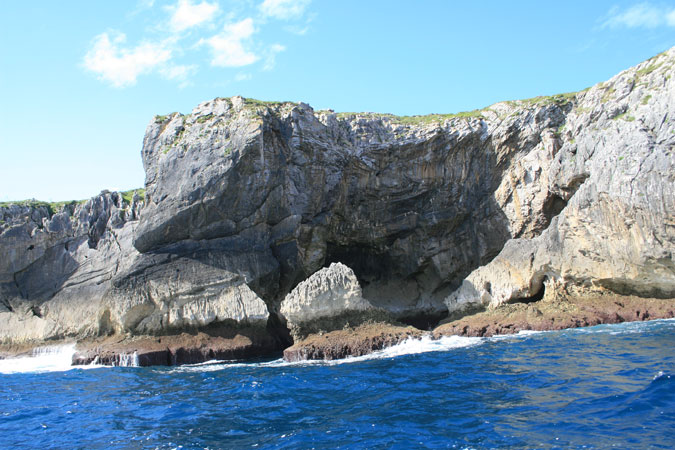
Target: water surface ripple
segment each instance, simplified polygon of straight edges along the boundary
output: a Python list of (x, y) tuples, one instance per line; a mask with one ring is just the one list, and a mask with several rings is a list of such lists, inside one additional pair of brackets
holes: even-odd
[(667, 320), (485, 339), (451, 338), (441, 343), (415, 342), (376, 355), (343, 363), (288, 364), (278, 361), (165, 368), (101, 368), (0, 374), (0, 448), (166, 449), (293, 448), (585, 448), (673, 448), (675, 425), (675, 321)]

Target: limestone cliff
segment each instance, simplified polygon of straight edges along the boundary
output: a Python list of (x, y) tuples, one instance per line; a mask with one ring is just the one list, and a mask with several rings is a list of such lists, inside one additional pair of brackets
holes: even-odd
[(125, 202), (118, 193), (104, 193), (81, 205), (65, 205), (59, 212), (36, 206), (0, 206), (0, 339), (6, 343), (104, 335), (159, 335), (212, 326), (267, 326), (273, 333), (285, 327), (281, 302), (297, 285), (330, 263), (341, 262), (354, 270), (365, 302), (399, 320), (411, 322), (539, 296), (544, 284), (654, 297), (675, 297), (675, 171), (674, 80), (675, 48), (580, 93), (499, 103), (472, 113), (403, 117), (385, 114), (315, 111), (307, 104), (263, 102), (237, 97), (217, 99), (200, 104), (190, 113), (154, 117), (147, 128), (141, 153), (146, 174), (146, 198)]
[[(494, 306), (507, 302), (543, 294), (544, 284), (556, 290), (571, 285), (594, 290), (608, 290), (619, 294), (646, 297), (675, 298), (675, 86), (672, 78), (675, 50), (671, 50), (626, 71), (577, 95), (574, 107), (559, 130), (562, 145), (547, 167), (546, 189), (567, 204), (539, 236), (509, 240), (494, 261), (471, 272), (459, 289), (445, 300), (451, 310), (470, 304), (481, 303)], [(524, 188), (519, 185), (513, 192), (514, 197)]]
[(17, 344), (72, 337), (83, 338), (114, 334), (163, 334), (228, 321), (246, 325), (266, 325), (268, 314), (265, 304), (245, 283), (240, 275), (223, 271), (195, 261), (168, 253), (160, 255), (141, 255), (132, 245), (132, 238), (143, 202), (137, 194), (127, 203), (118, 192), (104, 192), (86, 202), (61, 205), (58, 213), (49, 206), (14, 205), (0, 208), (0, 295), (0, 343)]

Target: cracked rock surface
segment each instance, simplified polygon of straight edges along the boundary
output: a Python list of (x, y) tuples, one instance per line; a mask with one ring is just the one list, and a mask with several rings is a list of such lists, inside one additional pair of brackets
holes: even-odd
[(319, 320), (316, 309), (326, 307), (338, 316), (348, 310), (353, 275), (343, 277), (346, 296), (329, 297), (340, 304), (324, 305), (320, 285), (294, 297), (290, 292), (322, 269), (338, 262), (351, 268), (359, 291), (358, 305), (370, 305), (395, 320), (462, 313), (538, 297), (546, 283), (553, 289), (590, 289), (643, 298), (675, 298), (675, 125), (674, 48), (580, 93), (499, 103), (472, 113), (403, 117), (385, 114), (318, 111), (303, 103), (265, 102), (237, 97), (215, 99), (198, 105), (191, 113), (153, 117), (147, 128), (141, 153), (146, 174), (145, 196), (126, 200), (119, 193), (106, 191), (84, 203), (49, 206), (14, 204), (0, 207), (0, 342), (10, 345), (69, 338), (157, 336), (208, 329), (262, 329), (284, 342), (287, 322)]

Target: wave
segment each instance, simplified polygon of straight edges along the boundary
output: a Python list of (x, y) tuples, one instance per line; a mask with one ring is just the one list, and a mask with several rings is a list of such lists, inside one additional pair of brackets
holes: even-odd
[(6, 374), (28, 372), (43, 372), (64, 371), (72, 369), (72, 358), (75, 351), (75, 343), (62, 345), (33, 348), (32, 355), (14, 358), (9, 358), (0, 360), (0, 373)]
[[(629, 322), (618, 324), (599, 325), (591, 327), (552, 331), (543, 331), (523, 330), (515, 334), (494, 336), (489, 338), (450, 336), (434, 339), (427, 335), (420, 338), (410, 338), (396, 345), (367, 355), (336, 360), (324, 360), (287, 362), (282, 359), (262, 362), (221, 361), (217, 360), (191, 365), (172, 367), (170, 371), (181, 372), (207, 372), (239, 367), (280, 367), (310, 365), (335, 365), (356, 363), (371, 360), (392, 358), (431, 352), (438, 352), (479, 345), (485, 342), (513, 339), (525, 339), (538, 334), (567, 332), (584, 334), (605, 333), (613, 335), (644, 332), (647, 327), (659, 324), (675, 328), (675, 318), (640, 322)], [(0, 374), (32, 372), (50, 372), (107, 367), (95, 363), (87, 366), (71, 366), (72, 357), (75, 352), (75, 343), (36, 348), (30, 356), (0, 360)], [(122, 355), (119, 366), (137, 366), (137, 355)]]
[(206, 372), (223, 370), (229, 368), (252, 367), (283, 367), (317, 365), (329, 366), (355, 363), (372, 360), (393, 358), (402, 356), (433, 352), (449, 351), (454, 349), (470, 347), (482, 344), (486, 339), (475, 337), (447, 336), (437, 339), (433, 339), (428, 335), (421, 338), (409, 338), (398, 344), (366, 355), (335, 360), (312, 360), (289, 362), (279, 359), (271, 361), (252, 363), (248, 362), (216, 361), (192, 365), (179, 366), (171, 369), (172, 372)]
[(645, 331), (646, 327), (653, 326), (657, 324), (671, 328), (671, 327), (675, 327), (675, 318), (670, 318), (668, 319), (657, 319), (645, 321), (639, 321), (625, 322), (614, 324), (602, 324), (588, 327), (559, 330), (566, 332), (574, 332), (582, 334), (602, 334), (619, 335), (641, 333)]

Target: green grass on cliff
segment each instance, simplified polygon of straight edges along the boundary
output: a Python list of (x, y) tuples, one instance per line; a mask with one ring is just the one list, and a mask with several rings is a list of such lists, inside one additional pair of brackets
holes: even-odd
[[(391, 114), (381, 113), (366, 113), (346, 112), (334, 113), (338, 119), (345, 119), (358, 116), (370, 119), (377, 119), (388, 120), (394, 123), (409, 125), (424, 125), (434, 123), (439, 123), (448, 120), (462, 118), (481, 118), (490, 107), (486, 108), (447, 114), (436, 114), (405, 116), (399, 116)], [(588, 88), (581, 91), (558, 94), (550, 96), (539, 96), (527, 99), (504, 102), (514, 107), (525, 106), (542, 106), (551, 104), (564, 105), (574, 100), (579, 93), (588, 90)], [(319, 111), (320, 112), (329, 113), (329, 110)]]
[(408, 125), (423, 125), (433, 123), (438, 123), (447, 120), (458, 118), (481, 118), (483, 110), (475, 110), (471, 111), (447, 114), (432, 114), (424, 115), (400, 116), (384, 113), (367, 113), (345, 112), (336, 113), (336, 117), (339, 119), (344, 119), (358, 116), (365, 117), (369, 119), (374, 119), (389, 120), (390, 122)]
[(134, 195), (136, 192), (140, 196), (143, 201), (145, 200), (145, 190), (144, 188), (140, 188), (138, 189), (134, 189), (126, 191), (120, 193), (122, 196), (123, 202), (126, 204), (131, 204)]
[[(12, 205), (24, 206), (36, 208), (45, 207), (52, 214), (59, 212), (67, 205), (74, 205), (83, 204), (90, 199), (52, 202), (48, 202), (35, 199), (29, 199), (25, 200), (15, 201), (0, 202), (0, 207), (8, 207)], [(142, 200), (145, 200), (145, 189), (141, 188), (137, 189), (133, 189), (126, 191), (120, 193), (125, 204), (130, 204), (132, 201), (134, 193), (138, 193)]]
[(259, 100), (251, 98), (243, 98), (245, 106), (280, 106), (286, 104), (296, 104), (298, 103), (287, 101), (267, 101)]
[(579, 93), (584, 91), (575, 92), (563, 93), (550, 96), (539, 96), (527, 99), (516, 101), (528, 105), (539, 105), (558, 104), (560, 105), (568, 103), (574, 99)]
[(12, 205), (25, 206), (35, 208), (45, 207), (49, 212), (52, 215), (62, 210), (65, 206), (70, 204), (75, 205), (84, 203), (87, 200), (76, 200), (53, 202), (47, 202), (34, 199), (27, 199), (27, 200), (0, 202), (0, 207), (8, 207)]

